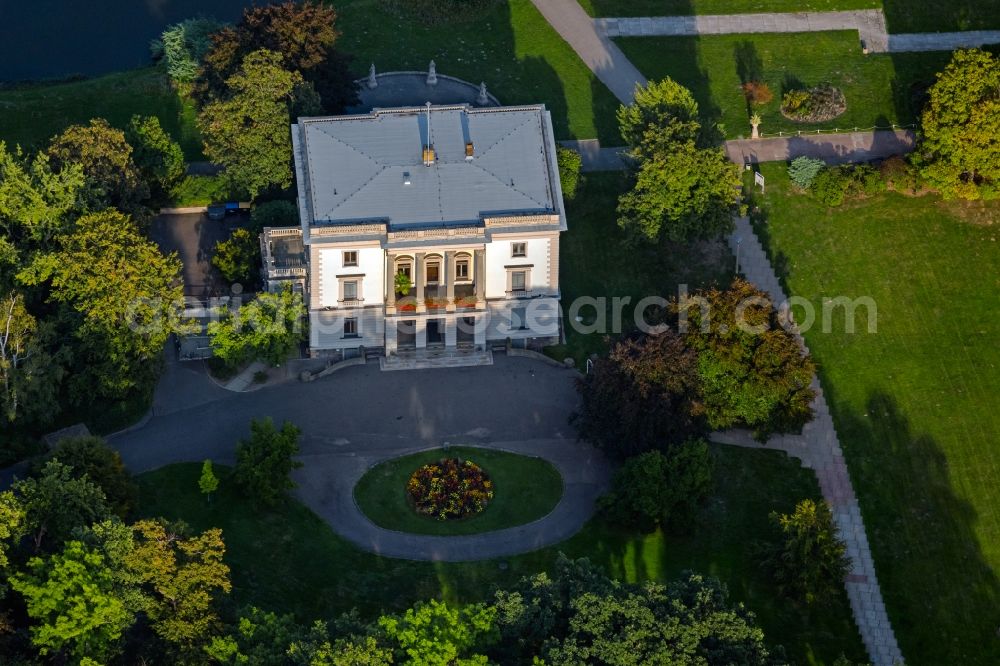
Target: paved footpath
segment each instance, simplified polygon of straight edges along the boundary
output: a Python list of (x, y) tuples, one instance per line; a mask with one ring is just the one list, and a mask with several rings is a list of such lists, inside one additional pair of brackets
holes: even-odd
[(618, 18), (614, 17), (593, 19), (598, 32), (609, 37), (685, 36), (766, 33), (799, 33), (842, 30), (857, 30), (862, 44), (872, 53), (950, 50), (1000, 43), (1000, 31), (973, 31), (942, 33), (914, 33), (890, 35), (887, 30), (884, 12), (879, 9), (848, 11), (734, 14), (730, 15), (666, 16)]
[[(855, 620), (872, 663), (876, 666), (890, 666), (904, 662), (890, 623), (880, 589), (860, 510), (827, 403), (818, 379), (814, 378), (812, 386), (817, 395), (813, 403), (814, 419), (804, 427), (801, 434), (774, 436), (763, 446), (746, 431), (731, 431), (712, 435), (713, 441), (740, 446), (782, 450), (802, 460), (803, 465), (815, 470), (824, 499), (830, 504), (841, 537), (846, 543), (852, 566), (845, 584)], [(730, 245), (739, 257), (741, 270), (750, 282), (767, 292), (776, 303), (785, 304), (787, 299), (765, 252), (746, 218), (738, 218), (736, 230), (730, 238)], [(802, 347), (807, 349), (804, 339), (797, 334)]]
[(588, 16), (576, 0), (531, 0), (547, 21), (574, 50), (591, 71), (603, 82), (620, 101), (626, 104), (631, 103), (636, 84), (646, 85), (646, 78), (627, 58), (608, 36), (596, 30), (594, 20)]

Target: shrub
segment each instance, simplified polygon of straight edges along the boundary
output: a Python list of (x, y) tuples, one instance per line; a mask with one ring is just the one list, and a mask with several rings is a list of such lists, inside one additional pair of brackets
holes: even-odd
[(766, 83), (759, 81), (750, 81), (742, 84), (742, 89), (747, 102), (752, 105), (759, 106), (765, 105), (773, 100), (773, 93)]
[(804, 599), (809, 604), (837, 593), (849, 569), (849, 560), (846, 554), (846, 546), (837, 536), (830, 509), (826, 503), (803, 500), (797, 504), (792, 514), (771, 513), (770, 517), (778, 532), (775, 544), (765, 547), (764, 564), (770, 571), (783, 595)]
[(417, 512), (442, 520), (456, 519), (474, 515), (486, 509), (494, 494), (493, 483), (483, 469), (471, 461), (457, 458), (443, 458), (437, 462), (425, 465), (416, 470), (411, 476), (407, 485), (407, 494)]
[(844, 201), (850, 182), (842, 169), (838, 167), (822, 169), (814, 179), (809, 190), (812, 195), (823, 204), (832, 207), (840, 206)]
[(920, 189), (919, 171), (904, 158), (900, 156), (892, 156), (882, 162), (879, 168), (882, 179), (888, 189), (903, 193), (914, 194)]
[(824, 168), (825, 164), (822, 160), (805, 156), (801, 156), (794, 159), (789, 166), (788, 171), (790, 179), (798, 186), (803, 189), (808, 189), (819, 172)]
[(658, 526), (667, 526), (676, 529), (689, 526), (696, 504), (709, 492), (711, 485), (713, 462), (705, 440), (695, 440), (670, 447), (665, 452), (650, 451), (629, 459), (615, 474), (611, 491), (599, 499), (598, 506), (603, 516), (612, 524), (632, 527), (644, 532), (651, 532)]
[(832, 119), (844, 113), (847, 107), (844, 95), (839, 89), (829, 84), (822, 84), (813, 88), (790, 90), (783, 95), (781, 107), (782, 114), (793, 121), (802, 122), (820, 122)]
[(290, 227), (299, 225), (298, 209), (295, 203), (285, 200), (274, 200), (255, 205), (251, 212), (251, 228), (259, 232), (266, 227)]
[(575, 197), (578, 185), (582, 163), (582, 157), (578, 152), (564, 147), (557, 147), (557, 159), (562, 190), (565, 199), (571, 200)]

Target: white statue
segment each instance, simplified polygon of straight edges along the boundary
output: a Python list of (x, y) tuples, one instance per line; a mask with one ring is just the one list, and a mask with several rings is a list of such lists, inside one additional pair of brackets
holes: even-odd
[(437, 80), (436, 67), (434, 60), (430, 61), (428, 75), (426, 81), (427, 85), (433, 86), (437, 84)]
[(481, 82), (479, 89), (479, 93), (476, 101), (478, 105), (483, 106), (487, 106), (490, 101), (488, 96), (485, 82)]
[(373, 62), (370, 67), (367, 83), (368, 87), (371, 89), (377, 88), (378, 84), (376, 76), (376, 68)]

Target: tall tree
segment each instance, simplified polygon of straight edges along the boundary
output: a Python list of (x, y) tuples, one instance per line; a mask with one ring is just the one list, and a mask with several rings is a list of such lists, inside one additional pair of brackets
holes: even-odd
[(305, 306), (301, 295), (285, 288), (281, 293), (261, 292), (254, 301), (242, 306), (236, 313), (226, 310), (219, 321), (210, 322), (208, 330), (214, 355), (233, 367), (255, 358), (265, 360), (274, 365), (282, 364), (296, 348), (303, 337), (303, 319), (305, 315)]
[(750, 666), (783, 663), (765, 646), (763, 632), (754, 625), (754, 616), (741, 605), (729, 603), (725, 589), (716, 581), (691, 574), (667, 587), (651, 581), (640, 587), (609, 580), (604, 572), (584, 560), (571, 561), (560, 555), (551, 577), (544, 573), (523, 579), (514, 589), (497, 592), (495, 605), (501, 636), (496, 651), (499, 663), (531, 663), (534, 658), (553, 665), (588, 664), (616, 664), (620, 666), (639, 666), (647, 664), (744, 664)]
[(132, 117), (126, 131), (126, 137), (134, 152), (134, 160), (144, 180), (161, 195), (167, 192), (182, 179), (185, 173), (184, 156), (180, 145), (165, 132), (156, 116), (136, 116)]
[(162, 59), (168, 74), (173, 81), (180, 84), (190, 84), (196, 79), (205, 55), (212, 46), (211, 35), (223, 27), (223, 24), (211, 18), (197, 16), (166, 27), (159, 39), (152, 41), (151, 48), (154, 58)]
[(0, 140), (0, 227), (7, 237), (36, 244), (45, 244), (57, 234), (65, 230), (82, 207), (82, 200), (86, 179), (81, 165), (75, 163), (63, 165), (60, 169), (53, 169), (48, 156), (44, 153), (38, 153), (30, 160), (18, 149), (11, 153)]
[(956, 50), (950, 62), (929, 91), (929, 99), (921, 118), (921, 135), (918, 152), (922, 175), (947, 198), (979, 199), (1000, 197), (1000, 60), (986, 50)]
[(133, 159), (133, 151), (121, 130), (114, 128), (103, 118), (91, 119), (89, 126), (73, 125), (52, 139), (47, 152), (56, 168), (62, 169), (71, 164), (79, 165), (89, 185), (86, 197), (90, 210), (99, 210), (110, 206), (129, 213), (142, 213), (141, 203), (149, 197), (149, 189)]
[(461, 608), (452, 608), (441, 602), (433, 599), (425, 603), (418, 603), (400, 616), (384, 616), (379, 619), (379, 625), (389, 639), (397, 644), (399, 661), (416, 666), (450, 666), (454, 664), (487, 664), (484, 656), (473, 654), (476, 650), (487, 648), (495, 641), (496, 631), (494, 624), (496, 608), (482, 604), (468, 605)]
[(34, 466), (37, 474), (49, 460), (55, 460), (70, 467), (74, 478), (85, 478), (101, 489), (111, 510), (121, 518), (125, 518), (135, 508), (138, 497), (138, 487), (127, 470), (118, 452), (108, 446), (102, 438), (94, 436), (68, 437), (60, 441), (52, 451)]
[(246, 286), (250, 286), (254, 284), (261, 265), (260, 243), (258, 235), (243, 227), (234, 230), (229, 238), (216, 244), (211, 262), (220, 272), (225, 280), (232, 282), (238, 282)]
[(618, 209), (619, 224), (633, 239), (651, 241), (665, 240), (675, 242), (714, 238), (732, 229), (732, 214), (737, 210), (736, 194), (741, 184), (738, 167), (729, 162), (721, 150), (711, 146), (718, 130), (711, 126), (704, 129), (697, 119), (698, 108), (690, 91), (668, 78), (636, 89), (633, 104), (620, 107), (618, 114), (620, 130), (630, 148), (635, 182), (633, 189), (620, 197)]
[(0, 598), (4, 591), (3, 582), (9, 562), (9, 554), (22, 534), (25, 517), (25, 511), (22, 504), (11, 490), (0, 491)]
[(777, 529), (778, 535), (773, 544), (765, 549), (765, 565), (772, 573), (782, 593), (812, 603), (826, 599), (842, 589), (843, 581), (849, 570), (850, 561), (846, 553), (846, 545), (838, 537), (829, 505), (822, 501), (802, 500), (797, 504), (792, 514), (771, 513), (770, 518)]
[(14, 482), (12, 489), (24, 512), (24, 530), (31, 538), (36, 552), (41, 550), (43, 546), (60, 544), (71, 536), (74, 530), (108, 518), (110, 513), (103, 491), (85, 477), (75, 478), (72, 468), (53, 459), (45, 464), (38, 475)]
[(739, 426), (752, 428), (761, 439), (775, 432), (796, 432), (812, 418), (812, 401), (815, 396), (811, 383), (815, 373), (815, 365), (793, 334), (783, 328), (773, 304), (767, 294), (742, 279), (736, 279), (727, 290), (712, 289), (700, 292), (689, 303), (677, 305), (688, 316), (686, 343), (697, 352), (701, 394), (708, 423), (714, 430)]
[(265, 49), (282, 54), (287, 69), (301, 74), (305, 81), (311, 83), (318, 94), (324, 111), (331, 114), (340, 113), (357, 100), (356, 85), (348, 67), (349, 59), (334, 47), (339, 34), (335, 26), (337, 15), (332, 5), (318, 2), (297, 2), (288, 1), (247, 8), (239, 24), (219, 31), (212, 36), (212, 49), (206, 54), (195, 93), (205, 103), (214, 98), (227, 97), (227, 82), (240, 68), (245, 57), (255, 50)]
[(25, 309), (23, 295), (13, 291), (0, 300), (0, 404), (8, 422), (27, 422), (46, 423), (59, 411), (58, 392), (63, 375), (62, 354), (52, 355), (49, 350), (52, 344), (53, 332), (50, 326), (44, 322), (40, 323)]
[(302, 464), (292, 459), (299, 451), (298, 441), (301, 431), (292, 423), (285, 421), (280, 430), (276, 429), (271, 418), (250, 421), (251, 434), (248, 439), (239, 441), (236, 451), (236, 462), (234, 477), (237, 483), (244, 487), (253, 502), (269, 506), (277, 505), (285, 499), (287, 492), (296, 487), (289, 475)]
[(38, 257), (18, 278), (27, 284), (48, 284), (50, 301), (67, 305), (78, 325), (74, 327), (76, 364), (71, 386), (78, 399), (97, 394), (112, 397), (121, 397), (154, 377), (163, 346), (176, 325), (176, 309), (181, 300), (180, 262), (175, 255), (164, 256), (156, 245), (144, 237), (128, 217), (116, 211), (109, 210), (80, 217), (71, 231), (59, 237), (57, 249)]
[(218, 615), (214, 609), (214, 595), (219, 591), (228, 593), (231, 589), (228, 566), (223, 562), (224, 546), (220, 529), (210, 529), (194, 537), (186, 537), (160, 522), (145, 520), (133, 525), (136, 536), (134, 548), (126, 557), (126, 565), (138, 574), (150, 591), (151, 602), (147, 611), (152, 627), (156, 634), (175, 647), (180, 655), (186, 658), (201, 654), (201, 648), (208, 643), (220, 627)]
[(211, 501), (211, 494), (217, 490), (219, 484), (219, 480), (213, 470), (212, 460), (206, 459), (203, 463), (201, 473), (199, 479), (199, 490), (205, 495), (207, 500)]
[(88, 550), (80, 541), (69, 541), (61, 552), (45, 559), (34, 557), (28, 563), (28, 573), (19, 573), (11, 577), (11, 587), (22, 595), (26, 602), (28, 614), (34, 623), (31, 628), (32, 641), (43, 655), (70, 656), (77, 660), (88, 658), (102, 663), (115, 653), (117, 643), (133, 619), (124, 604), (113, 594), (113, 576), (101, 554)]
[(702, 434), (706, 430), (702, 407), (700, 403), (696, 353), (675, 333), (668, 330), (661, 334), (620, 341), (614, 345), (609, 355), (596, 361), (592, 370), (577, 384), (583, 401), (576, 421), (581, 435), (614, 457), (623, 458), (656, 448), (664, 448)]
[(302, 82), (301, 73), (286, 71), (281, 53), (261, 49), (248, 54), (243, 60), (240, 69), (226, 80), (226, 96), (206, 105), (199, 116), (198, 123), (204, 139), (206, 155), (213, 161), (224, 166), (226, 175), (234, 187), (255, 197), (269, 187), (287, 188), (292, 183), (290, 121), (289, 109), (296, 86)]

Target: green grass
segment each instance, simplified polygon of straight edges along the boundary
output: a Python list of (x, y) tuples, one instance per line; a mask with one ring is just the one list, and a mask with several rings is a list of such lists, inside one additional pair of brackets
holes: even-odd
[(166, 131), (181, 144), (187, 160), (202, 160), (200, 137), (194, 122), (194, 109), (190, 102), (180, 97), (172, 87), (166, 75), (154, 68), (143, 68), (81, 81), (30, 87), (12, 90), (0, 90), (0, 140), (34, 149), (46, 146), (49, 139), (72, 124), (86, 124), (91, 118), (104, 117), (115, 127), (124, 128), (133, 114), (157, 116)]
[[(721, 121), (729, 138), (750, 135), (749, 111), (740, 86), (744, 80), (762, 80), (768, 84), (774, 96), (771, 102), (755, 109), (762, 117), (761, 131), (767, 135), (821, 129), (848, 130), (915, 123), (919, 112), (919, 91), (934, 80), (934, 73), (943, 67), (950, 55), (946, 53), (927, 53), (900, 55), (862, 55), (856, 31), (837, 31), (820, 33), (648, 38), (624, 38), (616, 40), (626, 54), (647, 77), (654, 79), (669, 76), (692, 90), (705, 117)], [(783, 117), (780, 112), (781, 97), (786, 90), (797, 85), (813, 86), (827, 81), (844, 91), (848, 109), (839, 117), (824, 123), (797, 123)]]
[(598, 138), (607, 145), (620, 145), (615, 114), (618, 103), (610, 91), (596, 78), (528, 0), (511, 0), (452, 21), (429, 25), (411, 15), (389, 13), (378, 0), (346, 0), (336, 3), (339, 28), (343, 31), (340, 46), (355, 57), (354, 68), (359, 76), (366, 75), (372, 61), (380, 72), (395, 70), (426, 70), (431, 59), (435, 60), (438, 72), (478, 83), (483, 80), (503, 104), (544, 103), (552, 113), (555, 132), (559, 139)]
[(388, 559), (359, 551), (337, 535), (313, 513), (295, 501), (273, 512), (254, 512), (220, 468), (221, 487), (209, 505), (197, 489), (201, 463), (174, 465), (139, 476), (141, 515), (184, 520), (196, 530), (222, 527), (234, 586), (230, 601), (233, 608), (252, 603), (267, 609), (295, 613), (303, 622), (332, 617), (355, 606), (366, 616), (403, 609), (419, 599), (438, 597), (457, 604), (491, 598), (494, 586), (510, 586), (522, 576), (549, 569), (560, 551), (572, 557), (588, 557), (615, 577), (630, 582), (677, 579), (686, 569), (714, 575), (727, 584), (733, 599), (744, 602), (756, 615), (771, 644), (782, 643), (795, 663), (830, 664), (841, 653), (860, 661), (864, 654), (845, 598), (837, 598), (830, 606), (807, 608), (774, 596), (772, 584), (748, 552), (748, 545), (768, 532), (768, 512), (791, 510), (799, 499), (819, 497), (815, 475), (781, 453), (712, 446), (716, 467), (714, 492), (697, 517), (698, 532), (687, 536), (623, 533), (595, 521), (563, 544), (506, 560), (466, 563), (435, 563)]
[[(588, 354), (606, 351), (607, 342), (603, 333), (577, 333), (569, 316), (571, 303), (580, 298), (603, 298), (610, 333), (621, 333), (612, 330), (614, 297), (630, 298), (632, 307), (646, 296), (677, 296), (679, 285), (686, 284), (691, 291), (703, 286), (728, 284), (732, 276), (733, 260), (728, 249), (720, 242), (683, 245), (630, 247), (625, 241), (625, 235), (617, 225), (616, 209), (618, 197), (629, 188), (627, 177), (616, 173), (590, 173), (583, 176), (575, 200), (567, 202), (568, 231), (560, 238), (560, 282), (568, 343), (547, 348), (547, 353), (559, 360), (572, 356), (580, 368)], [(578, 311), (585, 324), (595, 324), (595, 307), (587, 306)], [(625, 306), (622, 330), (627, 331), (634, 327), (633, 308)]]
[(948, 2), (937, 2), (933, 0), (883, 0), (889, 33), (962, 31), (1000, 28), (1000, 0), (952, 0)]
[(791, 292), (818, 305), (823, 298), (870, 296), (878, 304), (877, 334), (845, 334), (842, 318), (827, 335), (817, 327), (805, 335), (818, 364), (864, 516), (878, 574), (891, 619), (909, 664), (1000, 664), (1000, 643), (996, 634), (1000, 604), (1000, 415), (997, 398), (1000, 393), (1000, 302), (1000, 205), (946, 203), (935, 197), (910, 198), (891, 193), (826, 211), (807, 196), (792, 193), (782, 165), (763, 165), (767, 181), (765, 241)]
[(881, 8), (882, 4), (881, 0), (579, 0), (580, 5), (593, 17), (670, 16), (780, 12), (829, 11)]
[[(545, 516), (554, 509), (562, 494), (563, 486), (561, 476), (551, 464), (541, 459), (489, 449), (457, 447), (426, 451), (380, 464), (368, 471), (355, 487), (354, 496), (359, 507), (375, 524), (388, 529), (422, 534), (445, 535), (473, 534), (522, 525)], [(410, 504), (405, 487), (413, 472), (423, 465), (436, 461), (445, 456), (465, 458), (480, 465), (494, 483), (494, 498), (483, 513), (456, 521), (442, 521), (416, 512)]]
[(219, 176), (191, 175), (184, 178), (170, 193), (170, 205), (176, 207), (205, 206), (213, 203), (230, 199), (230, 190), (224, 177)]

